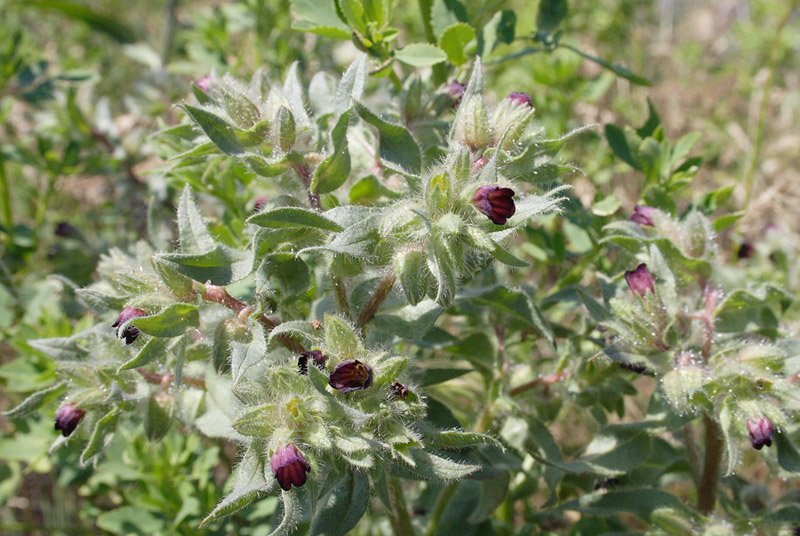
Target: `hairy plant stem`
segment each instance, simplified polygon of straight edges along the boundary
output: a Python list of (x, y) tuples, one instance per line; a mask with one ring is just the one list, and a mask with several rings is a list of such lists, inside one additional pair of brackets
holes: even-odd
[(425, 536), (433, 536), (435, 533), (441, 517), (446, 509), (456, 490), (458, 482), (451, 482), (443, 489), (438, 498), (430, 517), (427, 529), (426, 528)]
[[(230, 309), (240, 315), (250, 309), (250, 306), (230, 295), (223, 287), (207, 284), (202, 287), (201, 296), (203, 300), (220, 304)], [(284, 334), (279, 334), (276, 339), (287, 348), (294, 353), (302, 353), (306, 350), (303, 345)], [(267, 332), (271, 331), (280, 324), (280, 321), (270, 318), (263, 313), (256, 315), (256, 319), (261, 323)]]
[(414, 536), (415, 532), (411, 520), (405, 501), (405, 498), (400, 481), (397, 477), (389, 477), (387, 476), (390, 500), (392, 506), (391, 517), (391, 522), (395, 536)]
[(712, 512), (715, 505), (723, 450), (722, 431), (718, 423), (709, 415), (704, 415), (705, 435), (705, 449), (703, 469), (698, 488), (697, 509), (704, 514), (708, 514)]
[(366, 325), (374, 316), (393, 288), (396, 281), (396, 276), (391, 268), (390, 270), (376, 288), (363, 308), (356, 322), (356, 328), (362, 330)]
[(303, 164), (295, 164), (291, 166), (295, 171), (301, 180), (307, 191), (309, 202), (312, 208), (318, 212), (322, 211), (320, 199), (319, 195), (311, 191), (311, 174), (307, 166)]
[(344, 282), (342, 278), (336, 274), (331, 276), (334, 293), (340, 310), (348, 320), (352, 320), (352, 316)]
[(760, 152), (763, 139), (763, 135), (766, 118), (769, 106), (769, 100), (774, 80), (777, 63), (777, 51), (783, 31), (790, 19), (800, 0), (791, 0), (789, 7), (777, 28), (770, 46), (769, 53), (769, 59), (768, 76), (763, 89), (751, 158), (745, 177), (745, 187), (746, 191), (744, 208), (746, 210), (749, 206)]
[(693, 470), (693, 476), (696, 484), (699, 483), (701, 468), (694, 430), (691, 423), (686, 423), (682, 428), (686, 445), (687, 453), (689, 460)]

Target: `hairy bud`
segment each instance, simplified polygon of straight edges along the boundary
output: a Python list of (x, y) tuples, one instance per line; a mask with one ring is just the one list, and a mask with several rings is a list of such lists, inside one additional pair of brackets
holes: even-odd
[(285, 106), (281, 106), (276, 113), (272, 127), (273, 129), (272, 133), (274, 143), (284, 152), (291, 150), (294, 145), (296, 137), (296, 126), (294, 117), (290, 110)]
[(653, 218), (658, 209), (649, 206), (641, 205), (636, 205), (634, 208), (634, 213), (629, 218), (629, 220), (642, 226), (654, 226), (654, 222)]
[(459, 112), (457, 121), (453, 127), (455, 130), (455, 140), (462, 145), (466, 145), (475, 150), (485, 147), (489, 141), (489, 125), (487, 111), (483, 99), (479, 96), (473, 96), (462, 104), (463, 112)]
[(756, 420), (747, 419), (746, 423), (752, 447), (757, 450), (759, 450), (764, 446), (771, 447), (774, 432), (772, 423), (768, 417), (764, 416), (754, 419)]
[(513, 92), (507, 98), (502, 100), (495, 109), (490, 122), (493, 133), (493, 145), (498, 145), (501, 139), (505, 136), (502, 148), (509, 149), (517, 142), (533, 115), (533, 109), (531, 105), (531, 98), (528, 94), (519, 92)]

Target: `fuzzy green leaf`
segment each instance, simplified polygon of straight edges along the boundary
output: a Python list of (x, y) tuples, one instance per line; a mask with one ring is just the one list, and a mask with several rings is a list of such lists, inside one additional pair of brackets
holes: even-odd
[(145, 366), (151, 362), (166, 355), (180, 340), (178, 337), (171, 338), (165, 337), (154, 337), (145, 344), (134, 357), (119, 367), (117, 371), (118, 374), (123, 371)]
[(54, 384), (44, 389), (35, 392), (29, 396), (19, 404), (13, 408), (2, 413), (7, 417), (13, 419), (26, 417), (40, 408), (49, 402), (58, 398), (66, 389), (66, 382), (61, 381)]
[(379, 135), (379, 156), (393, 164), (414, 174), (419, 174), (422, 167), (422, 159), (420, 149), (411, 133), (402, 125), (390, 123), (383, 120), (358, 101), (354, 101), (355, 110), (363, 120), (377, 128)]
[(414, 67), (421, 67), (434, 65), (446, 61), (449, 57), (444, 51), (435, 45), (424, 43), (412, 43), (395, 52), (395, 58), (400, 61)]
[(349, 471), (347, 476), (323, 499), (317, 509), (311, 522), (310, 534), (314, 536), (343, 536), (353, 529), (365, 512), (370, 498), (369, 481), (364, 471)]
[(221, 150), (227, 154), (235, 156), (246, 152), (236, 135), (235, 128), (220, 117), (215, 114), (204, 109), (192, 106), (184, 103), (180, 108), (184, 109), (189, 116), (203, 131), (214, 144)]
[(203, 282), (210, 281), (216, 285), (227, 285), (233, 282), (243, 279), (252, 273), (253, 267), (253, 251), (241, 251), (218, 243), (210, 250), (203, 253), (188, 254), (180, 253), (170, 253), (160, 254), (156, 256), (157, 261), (180, 273), (197, 281)]
[(445, 52), (450, 63), (457, 65), (463, 65), (468, 59), (464, 50), (467, 44), (475, 38), (475, 32), (472, 27), (464, 23), (457, 23), (448, 27), (442, 34), (438, 42), (439, 48)]
[(288, 227), (311, 228), (327, 231), (338, 232), (342, 230), (341, 226), (317, 212), (301, 207), (282, 207), (259, 213), (249, 218), (246, 222), (268, 228), (284, 228)]
[(177, 303), (170, 305), (165, 309), (159, 313), (154, 315), (136, 318), (129, 322), (145, 333), (157, 337), (177, 337), (181, 335), (188, 329), (199, 325), (199, 313), (197, 307), (193, 305)]
[(86, 446), (80, 456), (80, 461), (81, 465), (85, 465), (90, 458), (100, 452), (108, 442), (106, 437), (114, 433), (120, 413), (119, 408), (114, 408), (97, 421), (91, 436)]
[(332, 152), (316, 167), (310, 186), (312, 192), (323, 194), (332, 192), (341, 186), (347, 179), (350, 173), (351, 163), (347, 137), (347, 130), (350, 118), (349, 110), (343, 112), (339, 117), (331, 133)]

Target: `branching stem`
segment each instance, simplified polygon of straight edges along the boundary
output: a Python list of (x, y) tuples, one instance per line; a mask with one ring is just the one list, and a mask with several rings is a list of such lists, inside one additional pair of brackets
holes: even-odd
[(363, 308), (356, 322), (356, 328), (360, 330), (364, 328), (374, 316), (393, 288), (396, 281), (396, 276), (393, 270), (390, 270), (376, 288)]
[(333, 275), (331, 276), (334, 293), (340, 310), (348, 320), (352, 320), (352, 316), (349, 303), (346, 292), (346, 288), (343, 279), (337, 275)]

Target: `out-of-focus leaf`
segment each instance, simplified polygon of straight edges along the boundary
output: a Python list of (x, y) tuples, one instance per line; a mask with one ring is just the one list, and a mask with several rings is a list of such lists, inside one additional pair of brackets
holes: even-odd
[(94, 30), (105, 33), (120, 43), (132, 43), (136, 41), (136, 35), (130, 27), (112, 16), (99, 13), (86, 5), (64, 0), (22, 0), (14, 2), (25, 7), (57, 11), (67, 17), (84, 22)]
[(363, 120), (377, 128), (379, 135), (379, 156), (384, 159), (414, 174), (420, 174), (422, 163), (421, 153), (416, 141), (409, 131), (401, 125), (387, 122), (379, 117), (362, 104), (356, 101), (354, 105), (357, 112)]
[(395, 58), (402, 62), (415, 67), (421, 67), (434, 65), (447, 60), (448, 56), (444, 51), (435, 45), (424, 43), (412, 43), (395, 52)]
[(318, 507), (311, 522), (310, 534), (316, 536), (343, 536), (353, 529), (365, 512), (370, 498), (369, 482), (365, 472), (352, 470), (336, 487), (327, 494)]

